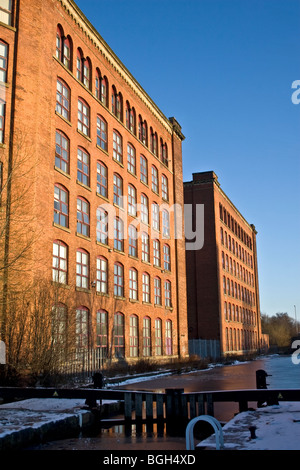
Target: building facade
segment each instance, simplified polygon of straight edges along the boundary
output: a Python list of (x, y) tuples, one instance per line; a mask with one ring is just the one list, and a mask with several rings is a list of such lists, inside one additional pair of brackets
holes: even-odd
[[(82, 348), (100, 348), (103, 354), (135, 360), (141, 358), (167, 358), (188, 355), (185, 255), (184, 240), (174, 238), (174, 204), (183, 205), (182, 156), (183, 133), (176, 119), (165, 116), (110, 48), (72, 0), (0, 0), (1, 97), (0, 136), (0, 159), (4, 185), (8, 182), (17, 150), (26, 154), (22, 166), (27, 169), (19, 187), (28, 182), (26, 214), (31, 216), (30, 231), (38, 235), (30, 248), (31, 277), (48, 279), (70, 291), (76, 306), (76, 346)], [(6, 230), (5, 254), (11, 249), (10, 235)], [(10, 221), (10, 234), (16, 229), (18, 222)]]
[(192, 174), (194, 180), (184, 183), (185, 204), (192, 206), (194, 215), (196, 205), (203, 205), (204, 211), (204, 242), (202, 248), (195, 250), (186, 250), (189, 339), (208, 339), (220, 341), (220, 351), (222, 355), (242, 353), (259, 350), (261, 346), (261, 327), (257, 259), (256, 240), (256, 231), (254, 226), (249, 224), (221, 188), (217, 176), (213, 171)]

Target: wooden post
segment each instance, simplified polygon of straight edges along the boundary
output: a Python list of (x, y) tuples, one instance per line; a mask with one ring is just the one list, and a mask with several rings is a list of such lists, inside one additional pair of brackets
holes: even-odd
[(206, 413), (205, 412), (204, 398), (203, 394), (199, 394), (198, 397), (198, 416), (200, 416)]
[(189, 412), (189, 418), (192, 419), (195, 417), (196, 417), (196, 399), (195, 395), (190, 395), (189, 400), (190, 405)]
[(214, 406), (213, 401), (212, 394), (208, 394), (206, 395), (207, 399), (207, 414), (211, 416), (214, 416)]
[(143, 414), (143, 408), (142, 393), (136, 393), (135, 396), (135, 415), (137, 420), (142, 420)]
[(132, 418), (132, 393), (130, 392), (126, 392), (124, 395), (124, 414), (125, 420), (131, 420)]

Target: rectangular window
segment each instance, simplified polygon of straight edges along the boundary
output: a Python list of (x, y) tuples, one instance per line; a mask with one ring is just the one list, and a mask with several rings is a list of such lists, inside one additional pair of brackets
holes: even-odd
[(147, 161), (145, 157), (141, 155), (140, 158), (140, 179), (143, 183), (148, 184), (148, 172)]
[(81, 198), (77, 198), (77, 233), (83, 235), (87, 237), (89, 237), (90, 233), (90, 223), (89, 208), (89, 204), (88, 202)]
[(99, 310), (97, 313), (96, 322), (97, 347), (101, 349), (101, 358), (105, 358), (107, 357), (108, 349), (108, 325), (107, 312), (103, 310)]
[(172, 322), (169, 320), (167, 320), (166, 323), (165, 336), (166, 334), (166, 355), (172, 355)]
[(154, 203), (152, 205), (152, 228), (158, 231), (159, 231), (160, 227), (159, 218), (159, 208), (158, 204)]
[(55, 241), (53, 244), (53, 254), (52, 277), (52, 281), (63, 284), (67, 284), (67, 269), (68, 265), (67, 260), (67, 246), (63, 243), (59, 241)]
[(169, 245), (164, 245), (163, 249), (164, 263), (164, 269), (168, 271), (171, 271), (170, 251), (170, 249)]
[(137, 211), (136, 204), (136, 190), (132, 185), (128, 185), (128, 213), (133, 216), (136, 216)]
[(118, 357), (124, 357), (125, 353), (125, 338), (124, 321), (124, 317), (125, 316), (120, 313), (116, 313), (114, 317), (114, 342), (115, 356)]
[(164, 210), (163, 209), (162, 218), (163, 232), (163, 236), (168, 238), (169, 236), (170, 238), (170, 220), (168, 211)]
[(113, 185), (113, 189), (114, 197), (113, 202), (120, 207), (123, 207), (123, 182), (120, 176), (114, 174)]
[(154, 304), (157, 305), (161, 305), (161, 279), (156, 277), (155, 279), (154, 277)]
[(5, 124), (5, 117), (6, 103), (2, 100), (0, 98), (0, 143), (4, 143)]
[(147, 195), (146, 197), (143, 193), (141, 196), (141, 221), (146, 224), (149, 224), (149, 215), (148, 200)]
[(129, 144), (128, 143), (127, 150), (127, 168), (131, 173), (135, 175), (136, 173), (136, 162), (135, 149)]
[(78, 348), (87, 348), (88, 346), (88, 340), (89, 328), (88, 324), (89, 320), (89, 314), (88, 309), (84, 308), (80, 308), (76, 310), (76, 344)]
[(0, 0), (0, 21), (8, 25), (12, 25), (12, 0)]
[(124, 250), (124, 239), (123, 226), (123, 222), (121, 219), (117, 218), (115, 218), (114, 221), (114, 248), (118, 250), (123, 252)]
[(158, 267), (160, 267), (160, 244), (159, 240), (155, 240), (157, 239), (153, 240), (153, 264)]
[(149, 238), (148, 234), (144, 233), (142, 233), (142, 260), (145, 262), (149, 262)]
[(143, 320), (143, 356), (150, 356), (151, 354), (151, 321), (149, 317), (145, 317)]
[(137, 271), (134, 269), (130, 269), (129, 272), (129, 298), (132, 300), (137, 300), (138, 298), (138, 286)]
[(138, 319), (136, 315), (132, 315), (130, 318), (130, 330), (129, 334), (130, 338), (130, 357), (137, 357), (138, 355)]
[(135, 257), (137, 257), (137, 239), (138, 235), (137, 234), (137, 230), (135, 226), (130, 225), (128, 229), (129, 239), (129, 255)]
[(167, 200), (167, 201), (169, 200), (168, 187), (168, 181), (166, 176), (164, 175), (162, 175), (162, 195), (163, 199)]
[(123, 266), (119, 263), (115, 263), (114, 268), (114, 295), (119, 297), (123, 297), (124, 293), (124, 283)]
[(90, 111), (89, 107), (83, 100), (79, 99), (78, 102), (78, 130), (84, 134), (84, 135), (89, 136), (90, 132)]
[(8, 45), (1, 41), (0, 42), (0, 82), (6, 83), (7, 81), (7, 70), (8, 52)]
[(55, 185), (54, 190), (54, 223), (55, 223), (64, 227), (68, 228), (68, 194), (66, 190), (62, 187), (59, 185)]
[(152, 190), (157, 193), (159, 192), (158, 181), (158, 171), (156, 167), (154, 166), (152, 166), (151, 177), (152, 175)]
[(148, 303), (150, 303), (150, 278), (148, 274), (147, 273), (143, 273), (142, 278), (142, 298), (143, 302)]
[(155, 352), (156, 356), (158, 356), (162, 355), (162, 323), (160, 319), (156, 319), (155, 322)]
[(171, 302), (171, 285), (170, 281), (165, 281), (164, 288), (165, 303), (165, 307), (170, 307), (170, 309), (172, 305)]

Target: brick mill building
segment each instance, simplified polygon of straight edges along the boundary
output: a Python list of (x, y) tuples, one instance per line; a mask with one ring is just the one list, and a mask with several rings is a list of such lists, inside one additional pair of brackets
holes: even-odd
[(258, 350), (261, 345), (261, 327), (256, 242), (256, 231), (254, 226), (249, 224), (221, 188), (216, 174), (213, 171), (194, 173), (192, 181), (184, 183), (185, 205), (192, 205), (194, 215), (197, 203), (204, 206), (204, 242), (202, 248), (195, 250), (186, 250), (187, 277), (188, 313), (189, 339), (194, 340), (202, 339), (219, 341), (221, 355), (250, 352)]
[[(17, 150), (22, 153), (20, 134), (26, 143), (26, 157), (22, 166), (27, 169), (18, 187), (29, 183), (25, 216), (32, 216), (28, 226), (38, 236), (30, 248), (31, 271), (27, 275), (36, 278), (44, 278), (70, 291), (76, 306), (76, 346), (82, 348), (100, 348), (105, 358), (110, 352), (113, 357), (163, 359), (188, 355), (185, 255), (184, 239), (176, 239), (173, 235), (174, 219), (173, 204), (183, 205), (182, 154), (181, 146), (184, 137), (176, 120), (165, 116), (110, 48), (72, 0), (0, 0), (0, 53), (1, 57), (0, 156), (3, 183), (6, 187)], [(5, 231), (5, 254), (9, 254), (11, 235), (21, 221), (10, 220), (10, 231)], [(60, 310), (64, 311), (64, 303), (59, 303)], [(12, 183), (11, 198), (15, 194)]]

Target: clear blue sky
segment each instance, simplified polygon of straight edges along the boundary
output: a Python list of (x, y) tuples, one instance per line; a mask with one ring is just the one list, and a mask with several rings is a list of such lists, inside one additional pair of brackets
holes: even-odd
[(285, 311), (295, 319), (294, 304), (300, 322), (300, 163), (300, 106), (292, 103), (292, 82), (300, 79), (300, 0), (146, 0), (74, 0), (103, 38), (167, 117), (174, 116), (181, 125), (186, 139), (183, 144), (184, 181), (191, 180), (193, 172), (215, 170), (222, 188), (248, 221), (256, 226), (257, 230), (261, 312), (270, 315)]

